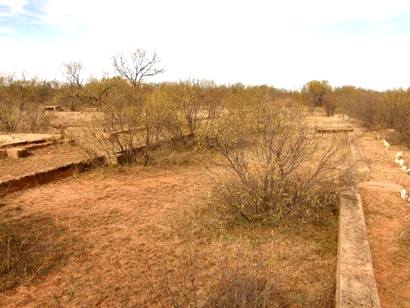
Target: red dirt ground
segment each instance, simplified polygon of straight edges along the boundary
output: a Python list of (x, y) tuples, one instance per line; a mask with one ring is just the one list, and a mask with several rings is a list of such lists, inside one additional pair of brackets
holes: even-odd
[[(139, 166), (128, 167), (120, 170), (96, 170), (76, 178), (70, 178), (9, 195), (3, 201), (4, 205), (0, 207), (0, 217), (20, 221), (31, 219), (36, 228), (43, 228), (36, 217), (49, 217), (59, 231), (53, 232), (50, 226), (49, 239), (60, 243), (63, 260), (46, 275), (0, 294), (0, 307), (82, 306), (116, 307), (121, 306), (146, 307), (169, 307), (160, 284), (163, 277), (161, 266), (166, 261), (170, 267), (177, 268), (181, 258), (186, 256), (187, 235), (191, 230), (183, 226), (188, 220), (187, 213), (204, 204), (204, 197), (208, 198), (211, 181), (204, 167), (187, 165), (183, 166), (143, 168)], [(336, 260), (335, 239), (329, 240), (329, 234), (319, 230), (291, 234), (285, 230), (269, 228), (248, 230), (221, 233), (216, 237), (210, 230), (206, 236), (197, 235), (195, 243), (199, 267), (198, 274), (201, 279), (200, 286), (206, 286), (215, 273), (220, 255), (227, 254), (239, 245), (245, 254), (257, 253), (270, 255), (275, 271), (275, 280), (282, 295), (292, 307), (315, 307), (316, 298), (324, 294), (333, 297)]]
[[(360, 188), (363, 202), (376, 280), (382, 307), (410, 307), (410, 245), (409, 236), (405, 242), (403, 237), (410, 232), (410, 204), (401, 199), (399, 191), (395, 192), (372, 188)], [(365, 133), (359, 138), (362, 149), (369, 165), (370, 171), (367, 181), (373, 181), (400, 184), (410, 192), (410, 176), (401, 171), (398, 166), (394, 163), (395, 155), (399, 150), (403, 152), (405, 161), (410, 164), (410, 151), (402, 147), (392, 146), (389, 150), (385, 149), (380, 139), (376, 139), (377, 133)]]

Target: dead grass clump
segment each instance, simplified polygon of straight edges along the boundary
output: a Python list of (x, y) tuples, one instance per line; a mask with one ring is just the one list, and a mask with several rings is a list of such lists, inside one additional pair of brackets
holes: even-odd
[[(322, 257), (317, 256), (318, 263), (308, 261), (312, 256), (309, 249), (302, 252), (297, 249), (290, 253), (295, 248), (280, 244), (279, 245), (274, 241), (270, 244), (246, 240), (241, 237), (232, 246), (228, 242), (220, 247), (219, 256), (202, 255), (201, 249), (190, 246), (178, 260), (166, 264), (161, 272), (162, 280), (160, 287), (165, 298), (169, 305), (173, 307), (300, 307), (333, 307), (335, 290), (334, 274), (325, 261), (319, 261)], [(321, 264), (327, 269), (319, 269)], [(266, 250), (266, 244), (271, 248)], [(286, 235), (287, 241), (290, 235)]]
[(64, 250), (62, 245), (59, 241), (59, 237), (63, 230), (62, 228), (56, 225), (50, 217), (40, 216), (28, 216), (21, 218), (0, 218), (0, 292), (13, 288), (19, 285), (29, 284), (38, 278), (47, 274), (60, 265), (64, 260)]
[[(221, 271), (218, 283), (211, 290), (205, 307), (219, 307), (223, 308), (236, 307), (287, 307), (279, 292), (276, 289), (272, 279), (258, 273), (252, 273), (252, 271), (236, 269), (230, 272)], [(257, 272), (259, 270), (252, 270)]]
[(399, 238), (399, 242), (401, 246), (404, 249), (408, 251), (410, 251), (410, 228), (408, 228), (401, 233)]
[(163, 283), (169, 304), (174, 307), (219, 307), (223, 308), (234, 307), (242, 308), (249, 307), (288, 307), (274, 281), (272, 270), (269, 265), (269, 260), (260, 256), (252, 256), (243, 254), (238, 246), (233, 254), (226, 253), (220, 257), (216, 272), (204, 277), (200, 274), (201, 268), (204, 264), (200, 263), (199, 259), (191, 246), (186, 255), (186, 259), (179, 266), (176, 270), (172, 271), (165, 267)]

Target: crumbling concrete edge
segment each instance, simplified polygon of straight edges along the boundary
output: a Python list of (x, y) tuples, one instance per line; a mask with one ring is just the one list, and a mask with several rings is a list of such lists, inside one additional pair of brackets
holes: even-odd
[(96, 161), (92, 161), (88, 159), (72, 162), (66, 164), (51, 168), (31, 173), (18, 177), (6, 180), (0, 181), (0, 196), (25, 189), (44, 184), (60, 179), (71, 176), (76, 172), (83, 172), (88, 170), (96, 166), (105, 162), (105, 158), (100, 156)]
[(358, 180), (362, 180), (366, 177), (370, 170), (368, 166), (367, 161), (361, 148), (359, 144), (358, 139), (356, 134), (347, 134), (352, 158), (356, 173), (356, 176)]
[(354, 186), (343, 194), (340, 201), (338, 252), (336, 297), (336, 307), (380, 307), (380, 303), (375, 279), (374, 275), (370, 248), (367, 237), (367, 233), (361, 198), (360, 194)]
[[(106, 164), (121, 164), (122, 154), (118, 153), (116, 157), (110, 158), (105, 155), (100, 155), (93, 160), (85, 159), (78, 161), (39, 171), (6, 180), (0, 181), (0, 196), (32, 187), (44, 184), (64, 178), (72, 175), (76, 172), (83, 172), (91, 169), (96, 166), (100, 166)], [(136, 151), (142, 150), (145, 146), (145, 144), (134, 149)], [(193, 136), (188, 133), (181, 136), (181, 138), (191, 137)], [(161, 143), (165, 143), (167, 141), (161, 141)]]
[(1, 150), (15, 147), (20, 147), (30, 145), (40, 144), (48, 142), (57, 142), (63, 140), (63, 136), (61, 135), (53, 135), (51, 136), (36, 140), (28, 140), (30, 141), (25, 140), (8, 144), (4, 144), (0, 145), (0, 148)]
[[(336, 307), (340, 308), (349, 307), (380, 307), (380, 302), (373, 270), (373, 266), (370, 248), (367, 236), (367, 232), (361, 197), (357, 187), (357, 183), (353, 183), (351, 187), (342, 194), (340, 200), (339, 220), (338, 251), (336, 293)], [(367, 163), (361, 150), (357, 139), (348, 135), (348, 139), (353, 160), (358, 178), (365, 177), (369, 170)]]

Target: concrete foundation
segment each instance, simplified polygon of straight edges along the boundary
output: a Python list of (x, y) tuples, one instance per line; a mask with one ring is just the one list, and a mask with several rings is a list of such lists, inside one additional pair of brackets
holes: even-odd
[(7, 153), (7, 157), (14, 159), (17, 159), (26, 157), (30, 155), (30, 153), (27, 149), (21, 148), (13, 148), (5, 150)]
[(337, 274), (337, 284), (336, 307), (380, 307), (380, 303), (376, 284), (374, 276), (370, 249), (367, 237), (367, 233), (360, 194), (353, 187), (341, 196), (339, 220), (338, 257)]
[[(339, 219), (338, 242), (338, 255), (336, 285), (336, 307), (340, 308), (351, 307), (381, 307), (374, 275), (370, 247), (368, 242), (366, 224), (360, 195), (357, 188), (357, 182), (359, 182), (367, 176), (369, 169), (365, 158), (361, 150), (357, 139), (353, 136), (348, 136), (348, 142), (350, 147), (352, 160), (356, 173), (355, 179), (348, 190), (341, 195), (340, 202)], [(369, 182), (368, 185), (380, 185), (380, 183), (375, 183)]]
[(83, 172), (92, 168), (100, 164), (104, 164), (104, 160), (105, 159), (101, 158), (96, 161), (85, 160), (74, 162), (69, 163), (64, 165), (28, 174), (8, 180), (0, 181), (0, 196), (39, 185), (51, 182), (60, 179), (71, 176), (77, 172)]

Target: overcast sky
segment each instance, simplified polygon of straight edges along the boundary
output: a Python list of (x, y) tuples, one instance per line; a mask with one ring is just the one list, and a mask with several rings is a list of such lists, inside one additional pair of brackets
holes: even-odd
[(111, 57), (118, 52), (139, 48), (156, 51), (162, 60), (167, 72), (152, 81), (196, 78), (213, 80), (219, 83), (267, 84), (285, 88), (299, 88), (306, 82), (313, 79), (327, 80), (333, 85), (353, 85), (377, 89), (410, 87), (410, 0), (345, 0), (341, 1), (323, 0), (231, 0), (94, 0), (0, 0), (0, 73), (14, 72), (18, 74), (24, 71), (30, 76), (53, 79), (62, 79), (61, 64), (68, 61), (81, 61), (86, 70), (83, 77), (113, 74)]

